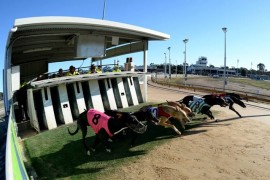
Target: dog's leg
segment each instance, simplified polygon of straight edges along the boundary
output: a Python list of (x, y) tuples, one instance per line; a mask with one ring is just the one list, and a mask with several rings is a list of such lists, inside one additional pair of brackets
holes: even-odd
[[(210, 110), (210, 107), (208, 110), (208, 107), (203, 107), (201, 112), (202, 114), (206, 114), (210, 119), (215, 119), (215, 118)], [(207, 108), (207, 109), (206, 110), (206, 108)], [(217, 121), (217, 120), (216, 119), (216, 121)]]
[(96, 133), (94, 142), (92, 146), (92, 148), (91, 146), (89, 151), (88, 149), (87, 154), (90, 155), (91, 154), (90, 149), (91, 151), (95, 152), (96, 146), (100, 143), (100, 139), (98, 135)]
[(182, 119), (176, 118), (180, 123), (182, 128), (183, 128), (184, 131), (185, 129), (185, 124), (186, 124)]
[(87, 152), (88, 155), (90, 155), (90, 152), (88, 147), (86, 143), (86, 139), (85, 141), (87, 133), (87, 126), (84, 126), (80, 125), (80, 126), (82, 133), (82, 137), (83, 141), (82, 139), (84, 147)]
[(185, 129), (185, 125), (186, 123), (191, 121), (187, 116), (185, 112), (181, 111), (176, 111), (172, 113), (175, 118), (180, 122), (181, 126), (183, 129), (184, 131)]
[(111, 149), (109, 140), (110, 136), (107, 134), (106, 130), (102, 128), (98, 133), (97, 135), (101, 141), (105, 146), (107, 152), (111, 152)]
[(178, 135), (181, 135), (181, 133), (174, 125), (170, 124), (167, 123), (167, 118), (166, 118), (162, 116), (162, 117), (159, 118), (160, 120), (158, 125), (164, 126), (166, 128), (170, 128), (174, 130)]
[[(205, 111), (207, 112), (203, 111), (202, 110), (201, 114), (204, 114), (208, 116), (211, 120), (215, 120), (215, 122), (219, 121), (216, 119), (215, 118), (212, 114), (212, 112), (210, 111)], [(207, 118), (206, 117), (206, 119), (207, 119)]]
[(133, 136), (131, 141), (130, 146), (133, 147), (135, 143), (135, 139), (136, 140), (138, 135), (136, 134), (138, 133), (132, 132)]
[(230, 103), (229, 108), (229, 109), (233, 111), (241, 118), (242, 116), (234, 109), (233, 104), (234, 103)]

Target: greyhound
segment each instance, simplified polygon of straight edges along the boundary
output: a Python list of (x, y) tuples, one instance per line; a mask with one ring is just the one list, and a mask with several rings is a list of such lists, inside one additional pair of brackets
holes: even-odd
[(212, 97), (218, 96), (223, 97), (225, 100), (227, 104), (228, 102), (229, 108), (229, 109), (235, 112), (240, 118), (242, 117), (239, 112), (235, 110), (235, 108), (233, 106), (234, 102), (235, 103), (242, 107), (242, 108), (246, 108), (246, 106), (242, 100), (242, 99), (238, 94), (232, 93), (227, 93), (223, 94), (219, 94), (215, 95), (216, 94), (211, 95), (207, 95), (203, 96), (203, 98), (207, 97), (211, 97), (214, 96)]
[[(111, 138), (123, 130), (127, 128), (131, 128), (133, 131), (138, 133), (142, 133), (146, 131), (146, 126), (145, 126), (136, 119), (136, 117), (126, 112), (116, 112), (114, 117), (109, 116), (106, 114), (97, 110), (93, 109), (89, 109), (80, 114), (78, 119), (77, 122), (77, 126), (76, 130), (73, 132), (71, 132), (68, 127), (68, 131), (70, 135), (75, 135), (81, 128), (83, 139), (83, 143), (84, 147), (87, 152), (88, 155), (90, 155), (90, 150), (94, 152), (96, 146), (101, 140), (104, 144), (107, 152), (111, 152), (111, 148), (109, 145), (109, 138)], [(94, 131), (96, 134), (95, 140), (93, 146), (88, 148), (85, 139), (87, 132), (87, 126), (91, 126)]]
[(160, 104), (156, 107), (150, 106), (148, 107), (151, 112), (153, 113), (154, 117), (155, 117), (159, 120), (158, 125), (164, 126), (166, 128), (171, 128), (179, 135), (181, 135), (181, 133), (174, 125), (170, 123), (169, 119), (172, 117), (176, 119), (180, 122), (183, 129), (185, 129), (185, 126), (186, 122), (190, 122), (189, 116), (188, 118), (186, 114), (181, 108), (173, 107), (174, 106)]

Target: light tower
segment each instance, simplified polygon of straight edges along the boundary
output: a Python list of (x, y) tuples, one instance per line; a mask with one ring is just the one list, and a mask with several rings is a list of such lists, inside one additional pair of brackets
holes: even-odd
[(184, 58), (184, 64), (183, 68), (184, 74), (184, 83), (186, 87), (187, 76), (186, 71), (186, 44), (188, 41), (188, 39), (184, 39), (183, 41), (185, 45)]
[(223, 74), (224, 78), (223, 90), (225, 93), (225, 87), (227, 83), (226, 82), (226, 35), (227, 29), (228, 28), (224, 27), (222, 29), (224, 33), (225, 37), (224, 35), (224, 76)]
[(169, 79), (171, 79), (171, 64), (170, 51), (171, 47), (168, 47), (169, 55)]
[(167, 77), (166, 72), (167, 74), (167, 62), (166, 53), (164, 53), (165, 57), (164, 71), (164, 77), (166, 78)]

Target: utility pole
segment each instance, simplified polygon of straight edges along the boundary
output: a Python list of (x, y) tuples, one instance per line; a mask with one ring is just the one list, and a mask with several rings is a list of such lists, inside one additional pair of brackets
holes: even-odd
[(171, 64), (170, 51), (171, 47), (168, 47), (169, 53), (169, 79), (171, 79)]
[(226, 82), (226, 35), (227, 29), (228, 28), (224, 27), (222, 29), (224, 33), (225, 36), (224, 39), (225, 37), (224, 42), (224, 76), (223, 74), (224, 78), (223, 90), (225, 93), (225, 87), (227, 83)]
[(105, 17), (106, 5), (106, 0), (104, 0), (103, 13), (102, 19), (103, 21)]
[(184, 66), (183, 68), (184, 72), (184, 85), (186, 86), (187, 77), (186, 68), (186, 44), (188, 41), (188, 39), (184, 39), (183, 41), (185, 45), (185, 49), (184, 54), (185, 55), (184, 58)]
[(167, 76), (166, 72), (167, 74), (167, 62), (166, 53), (164, 53), (165, 57), (164, 71), (164, 75), (165, 79)]

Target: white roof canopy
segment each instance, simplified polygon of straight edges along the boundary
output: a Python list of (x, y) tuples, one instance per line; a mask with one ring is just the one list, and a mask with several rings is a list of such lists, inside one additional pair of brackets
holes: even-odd
[(104, 20), (74, 17), (33, 17), (31, 18), (24, 18), (15, 20), (14, 28), (11, 30), (7, 45), (9, 49), (12, 48), (11, 61), (11, 65), (19, 65), (27, 63), (39, 63), (43, 61), (47, 63), (78, 59), (84, 59), (88, 57), (78, 57), (76, 53), (77, 51), (77, 43), (79, 37), (88, 36), (94, 36), (103, 37), (104, 41), (104, 56), (101, 58), (107, 58), (130, 53), (135, 52), (143, 51), (143, 42), (153, 40), (165, 40), (171, 37), (167, 34), (136, 26)]

